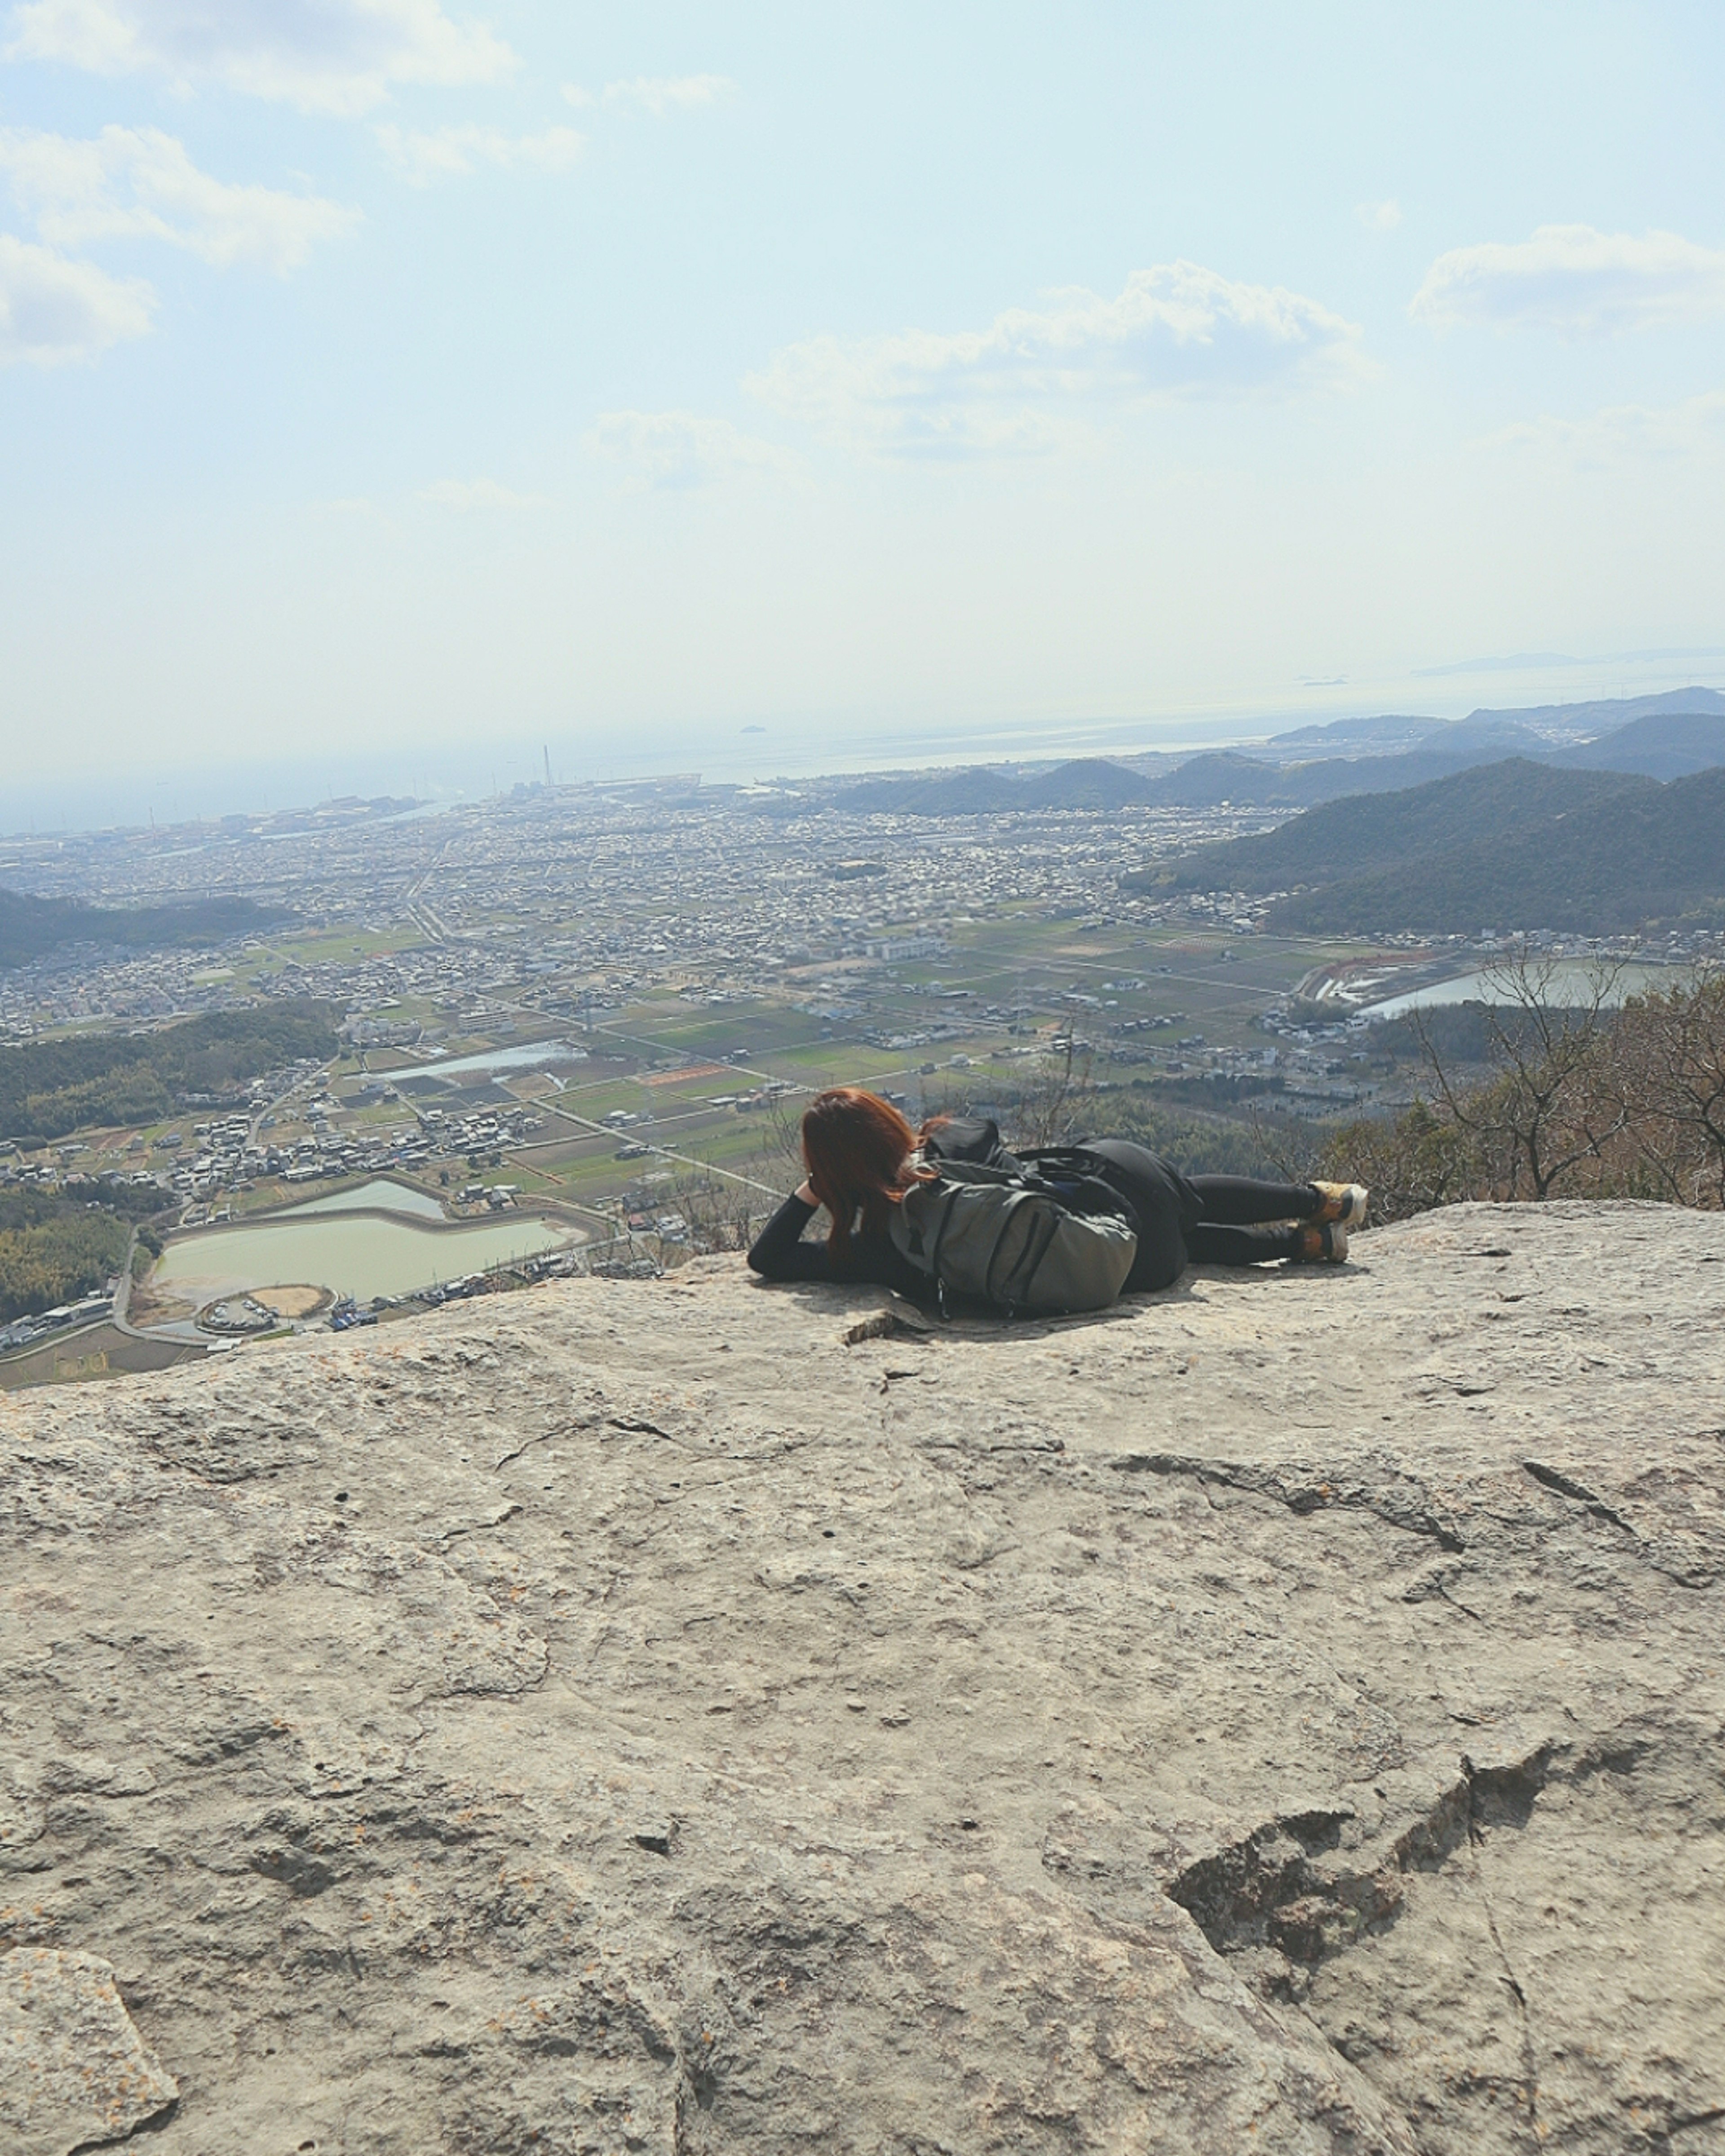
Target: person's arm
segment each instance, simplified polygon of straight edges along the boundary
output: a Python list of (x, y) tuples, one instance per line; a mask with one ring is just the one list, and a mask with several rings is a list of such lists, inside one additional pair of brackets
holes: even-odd
[(838, 1277), (829, 1251), (824, 1243), (806, 1243), (802, 1240), (804, 1229), (818, 1209), (818, 1202), (806, 1181), (778, 1210), (751, 1248), (747, 1259), (750, 1269), (767, 1280), (831, 1281)]

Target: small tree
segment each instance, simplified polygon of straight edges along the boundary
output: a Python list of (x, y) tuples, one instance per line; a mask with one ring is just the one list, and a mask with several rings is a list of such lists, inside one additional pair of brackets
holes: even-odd
[(1554, 1005), (1550, 999), (1555, 965), (1522, 947), (1489, 969), (1486, 980), (1498, 992), (1487, 1006), (1488, 1057), (1497, 1073), (1483, 1087), (1465, 1089), (1452, 1080), (1416, 1010), (1414, 1026), (1437, 1088), (1437, 1113), (1467, 1137), (1477, 1160), (1505, 1198), (1547, 1200), (1558, 1183), (1585, 1164), (1603, 1171), (1609, 1149), (1633, 1122), (1635, 1106), (1620, 1083), (1613, 1057), (1613, 993), (1621, 969), (1611, 966), (1594, 969), (1586, 1000), (1580, 1007)]
[(687, 1225), (692, 1253), (746, 1250), (752, 1240), (756, 1224), (776, 1209), (777, 1196), (763, 1185), (717, 1175), (687, 1163), (680, 1168), (666, 1194)]
[(1373, 1219), (1384, 1224), (1481, 1194), (1481, 1160), (1472, 1135), (1451, 1116), (1424, 1100), (1416, 1100), (1392, 1121), (1358, 1119), (1330, 1132), (1312, 1155), (1286, 1171), (1290, 1180), (1358, 1181), (1370, 1186)]
[(784, 1188), (793, 1188), (801, 1183), (806, 1173), (801, 1142), (801, 1126), (804, 1095), (801, 1093), (773, 1095), (759, 1120), (761, 1143), (748, 1165), (769, 1182), (788, 1177)]
[(1079, 1135), (1092, 1109), (1096, 1090), (1093, 1077), (1093, 1050), (1079, 1043), (1070, 1023), (1053, 1039), (1050, 1050), (1020, 1084), (1008, 1104), (1009, 1135), (1013, 1144), (1028, 1149), (1064, 1143)]
[(1619, 1018), (1615, 1044), (1623, 1089), (1638, 1111), (1630, 1127), (1635, 1162), (1659, 1194), (1681, 1204), (1725, 1208), (1725, 976), (1712, 973), (1673, 990), (1651, 992), (1628, 1001)]

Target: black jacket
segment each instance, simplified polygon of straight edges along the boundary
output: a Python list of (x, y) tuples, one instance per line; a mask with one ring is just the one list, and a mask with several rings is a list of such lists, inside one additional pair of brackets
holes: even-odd
[(927, 1297), (933, 1288), (929, 1276), (913, 1267), (886, 1235), (853, 1234), (844, 1260), (836, 1259), (824, 1241), (803, 1241), (803, 1232), (817, 1209), (794, 1195), (788, 1198), (765, 1227), (748, 1253), (747, 1262), (753, 1272), (771, 1281), (797, 1281), (883, 1286), (914, 1299)]

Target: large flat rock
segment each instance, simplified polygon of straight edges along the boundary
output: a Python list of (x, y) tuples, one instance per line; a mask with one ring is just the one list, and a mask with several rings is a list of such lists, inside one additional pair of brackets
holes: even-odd
[(361, 1337), (259, 1347), (177, 1373), (0, 1403), (0, 1951), (102, 1966), (164, 2102), (103, 2128), (110, 2139), (149, 2118), (157, 2156), (367, 2156), (1039, 2152), (1587, 2152), (1725, 2150), (1724, 1219), (1651, 1207), (1460, 1208), (1361, 1238), (1353, 1266), (1206, 1274), (1088, 1322), (909, 1331), (869, 1323), (882, 1296), (760, 1286), (726, 1260), (653, 1284), (573, 1281)]

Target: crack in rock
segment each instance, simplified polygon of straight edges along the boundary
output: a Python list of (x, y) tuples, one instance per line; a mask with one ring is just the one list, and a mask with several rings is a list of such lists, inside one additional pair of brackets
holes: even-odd
[(0, 1955), (0, 2143), (10, 2156), (75, 2156), (76, 2151), (110, 2146), (170, 2117), (179, 2103), (179, 2087), (146, 2048), (121, 1999), (111, 1966), (97, 1957), (48, 1947), (21, 1947)]
[(1168, 1897), (1189, 1911), (1214, 1950), (1225, 1955), (1268, 1944), (1292, 1962), (1312, 1964), (1348, 1948), (1368, 1929), (1396, 1919), (1404, 1903), (1399, 1875), (1412, 1870), (1435, 1870), (1478, 1835), (1484, 1823), (1523, 1827), (1544, 1784), (1554, 1748), (1546, 1743), (1520, 1759), (1497, 1767), (1477, 1767), (1464, 1755), (1460, 1772), (1388, 1845), (1351, 1859), (1339, 1856), (1343, 1830), (1356, 1816), (1349, 1810), (1321, 1810), (1280, 1817), (1180, 1871), (1165, 1887)]
[(1594, 1491), (1558, 1470), (1536, 1460), (1530, 1459), (1524, 1462), (1526, 1471), (1544, 1487), (1576, 1502), (1584, 1503), (1591, 1512), (1633, 1537), (1637, 1533), (1630, 1523)]
[(1422, 1483), (1391, 1471), (1384, 1479), (1371, 1481), (1299, 1463), (1258, 1465), (1164, 1453), (1118, 1455), (1108, 1464), (1120, 1473), (1189, 1476), (1198, 1481), (1271, 1497), (1300, 1517), (1327, 1509), (1362, 1510), (1401, 1530), (1434, 1539), (1445, 1551), (1461, 1554), (1467, 1546), (1456, 1527), (1437, 1512)]

